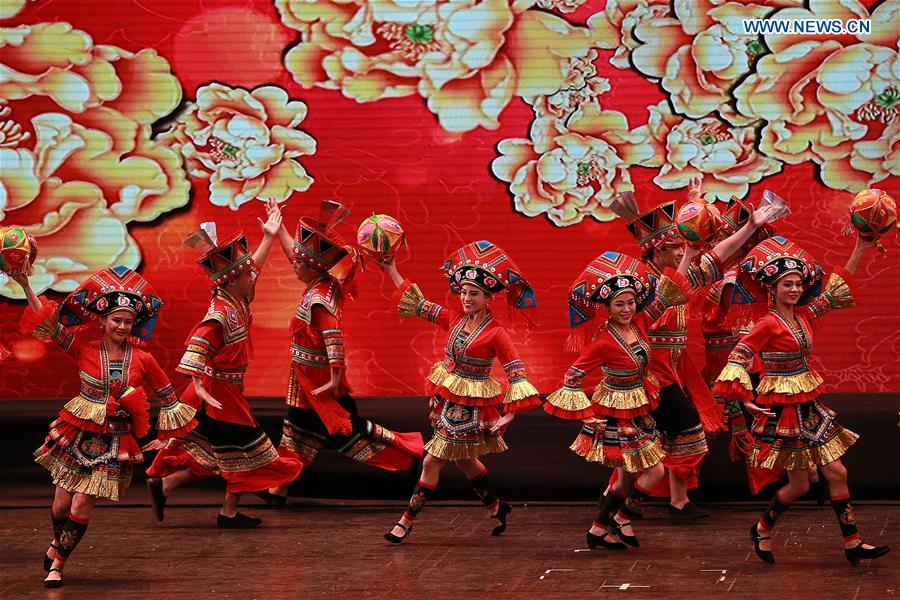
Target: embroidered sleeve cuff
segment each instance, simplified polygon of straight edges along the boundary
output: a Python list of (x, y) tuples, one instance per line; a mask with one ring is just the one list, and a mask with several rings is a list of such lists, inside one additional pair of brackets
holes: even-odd
[(704, 253), (700, 256), (696, 265), (691, 265), (688, 270), (686, 278), (691, 289), (699, 289), (710, 285), (722, 279), (724, 268), (722, 262), (714, 251)]
[(338, 367), (343, 368), (345, 365), (345, 354), (342, 333), (340, 329), (326, 329), (322, 331), (322, 335), (328, 358), (329, 365), (333, 367)]
[(189, 375), (204, 375), (210, 349), (208, 342), (202, 337), (195, 336), (190, 339), (188, 346), (175, 371)]

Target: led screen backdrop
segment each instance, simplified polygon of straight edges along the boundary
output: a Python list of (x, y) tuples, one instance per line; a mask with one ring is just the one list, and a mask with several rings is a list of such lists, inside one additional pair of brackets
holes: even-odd
[[(0, 9), (0, 218), (27, 227), (41, 246), (33, 285), (57, 301), (93, 271), (119, 263), (138, 268), (156, 287), (166, 302), (150, 348), (172, 373), (187, 333), (205, 310), (210, 292), (182, 239), (202, 221), (216, 221), (221, 236), (241, 228), (255, 245), (265, 197), (279, 199), (292, 232), (300, 215), (314, 213), (321, 199), (340, 199), (353, 213), (339, 228), (347, 236), (372, 212), (394, 215), (408, 232), (409, 250), (400, 254), (400, 269), (434, 299), (450, 299), (438, 267), (451, 251), (470, 240), (489, 239), (509, 251), (537, 289), (536, 328), (514, 332), (534, 383), (545, 393), (558, 386), (571, 356), (564, 353), (567, 286), (590, 259), (606, 249), (637, 253), (624, 225), (603, 206), (619, 191), (634, 189), (641, 207), (684, 197), (689, 178), (703, 174), (707, 199), (725, 201), (733, 195), (756, 202), (765, 188), (785, 198), (794, 213), (776, 227), (827, 265), (844, 264), (852, 242), (842, 234), (852, 193), (871, 185), (900, 198), (900, 62), (897, 51), (900, 4), (789, 0), (457, 1), (264, 0), (4, 0)], [(830, 316), (817, 338), (816, 363), (832, 391), (888, 392), (900, 389), (898, 306), (900, 248), (893, 233), (884, 239), (888, 258), (867, 257), (860, 269), (861, 307)], [(362, 275), (360, 296), (346, 308), (344, 323), (352, 384), (359, 395), (419, 395), (424, 375), (444, 340), (424, 322), (397, 322), (391, 282), (375, 267)], [(249, 394), (279, 396), (286, 390), (289, 344), (287, 327), (299, 294), (289, 265), (276, 246), (263, 272), (253, 307), (256, 357), (248, 378)], [(15, 331), (24, 306), (16, 285), (0, 274), (0, 337), (16, 355), (1, 365), (0, 398), (66, 397), (75, 391), (74, 362)], [(740, 19), (776, 15), (786, 18), (870, 18), (870, 35), (743, 36)]]

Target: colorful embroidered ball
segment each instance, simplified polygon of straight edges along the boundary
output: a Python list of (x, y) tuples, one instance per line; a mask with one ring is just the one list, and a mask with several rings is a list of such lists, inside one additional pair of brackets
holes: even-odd
[(875, 240), (895, 226), (897, 222), (897, 210), (895, 201), (891, 196), (879, 189), (864, 189), (855, 196), (850, 205), (850, 223), (860, 234), (864, 239)]
[(676, 216), (676, 222), (679, 234), (692, 246), (702, 246), (711, 242), (715, 239), (722, 224), (721, 212), (713, 205), (702, 200), (694, 200), (687, 203), (679, 210)]
[(35, 238), (21, 227), (15, 225), (0, 229), (0, 270), (10, 275), (16, 275), (20, 274), (29, 275), (33, 274), (33, 265), (38, 253), (38, 248)]
[(357, 233), (357, 242), (365, 254), (379, 261), (388, 261), (394, 258), (399, 248), (405, 246), (405, 234), (399, 222), (389, 215), (380, 214), (368, 217), (360, 226)]

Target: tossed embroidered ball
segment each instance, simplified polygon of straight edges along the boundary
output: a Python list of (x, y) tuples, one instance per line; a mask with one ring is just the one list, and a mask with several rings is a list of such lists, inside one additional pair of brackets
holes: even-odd
[(861, 236), (874, 241), (897, 224), (897, 208), (894, 199), (882, 190), (876, 189), (865, 189), (856, 194), (849, 207), (851, 225), (860, 232)]
[(722, 223), (721, 213), (715, 206), (702, 200), (687, 202), (678, 212), (676, 216), (676, 222), (679, 234), (692, 246), (701, 246), (712, 242), (716, 237)]
[(10, 275), (16, 275), (20, 274), (29, 275), (33, 274), (33, 265), (38, 253), (38, 248), (35, 238), (21, 227), (15, 225), (0, 229), (0, 270)]
[(357, 234), (357, 242), (364, 253), (373, 258), (380, 261), (388, 261), (393, 259), (399, 249), (405, 245), (405, 234), (399, 222), (389, 215), (380, 214), (370, 216), (359, 226)]

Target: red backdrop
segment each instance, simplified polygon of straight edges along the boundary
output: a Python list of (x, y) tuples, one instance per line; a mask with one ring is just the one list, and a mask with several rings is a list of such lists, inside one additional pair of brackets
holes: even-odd
[[(409, 248), (398, 257), (399, 268), (431, 297), (454, 302), (437, 267), (452, 250), (471, 240), (488, 239), (509, 251), (535, 286), (539, 305), (532, 315), (538, 327), (514, 334), (533, 381), (543, 393), (558, 387), (570, 357), (561, 351), (567, 328), (565, 297), (569, 283), (590, 259), (606, 249), (637, 252), (621, 220), (608, 221), (597, 202), (582, 220), (567, 213), (528, 216), (495, 162), (503, 139), (538, 140), (543, 133), (530, 128), (540, 114), (533, 98), (549, 98), (553, 89), (536, 95), (522, 91), (541, 64), (528, 66), (530, 44), (542, 51), (559, 46), (540, 38), (541, 28), (509, 29), (498, 44), (509, 53), (518, 91), (507, 97), (488, 75), (467, 73), (456, 96), (438, 94), (419, 79), (378, 71), (377, 82), (333, 74), (335, 63), (325, 59), (309, 67), (326, 41), (301, 56), (284, 54), (301, 39), (300, 26), (288, 27), (284, 16), (301, 2), (181, 0), (176, 2), (126, 0), (65, 2), (39, 0), (30, 2), (1, 25), (31, 36), (38, 23), (65, 22), (90, 37), (95, 59), (102, 44), (133, 53), (152, 48), (171, 68), (158, 77), (178, 79), (182, 107), (198, 98), (198, 89), (211, 83), (249, 90), (268, 83), (307, 105), (302, 123), (283, 121), (282, 128), (302, 130), (316, 141), (294, 139), (295, 160), (306, 172), (296, 176), (283, 207), (291, 231), (300, 215), (313, 213), (321, 199), (339, 199), (353, 214), (340, 228), (349, 237), (362, 219), (374, 212), (394, 215), (406, 229)], [(127, 218), (123, 200), (128, 182), (99, 182), (106, 203), (84, 218), (95, 224), (112, 214), (128, 247), (115, 256), (136, 262), (166, 302), (149, 349), (171, 371), (180, 356), (184, 338), (208, 305), (209, 287), (181, 240), (202, 221), (215, 220), (222, 235), (241, 227), (255, 246), (261, 235), (256, 219), (265, 212), (258, 199), (240, 203), (233, 189), (215, 192), (227, 202), (211, 198), (210, 179), (194, 170), (184, 149), (168, 144), (165, 156), (134, 148), (121, 152), (117, 164), (142, 152), (161, 164), (176, 158), (184, 176), (164, 167), (169, 194), (149, 194), (138, 212)], [(842, 237), (851, 191), (872, 183), (900, 199), (898, 175), (860, 160), (868, 147), (844, 152), (841, 163), (798, 152), (791, 157), (765, 146), (762, 128), (776, 120), (768, 116), (751, 124), (750, 177), (725, 173), (715, 163), (693, 161), (713, 189), (732, 190), (749, 180), (747, 198), (755, 202), (766, 188), (785, 198), (794, 213), (777, 230), (809, 250), (824, 265), (844, 264), (853, 238)], [(894, 234), (883, 239), (889, 258), (866, 257), (857, 275), (862, 288), (859, 308), (832, 315), (818, 337), (814, 360), (832, 391), (886, 392), (900, 389), (898, 301), (900, 248)], [(623, 56), (588, 18), (605, 3), (542, 2), (507, 19), (548, 23), (542, 14), (577, 25), (597, 54), (592, 81), (609, 81), (600, 92), (603, 111), (619, 111), (633, 133), (644, 125), (655, 128), (648, 108), (670, 101), (679, 118), (692, 127), (712, 118), (727, 139), (739, 125), (724, 121), (744, 76), (764, 78), (763, 60), (719, 86), (727, 93), (713, 113), (690, 104), (673, 79), (654, 78), (648, 59), (692, 43), (667, 32), (673, 47), (650, 47), (623, 69), (610, 65), (609, 58)], [(359, 395), (414, 395), (420, 393), (424, 374), (445, 340), (424, 322), (397, 322), (392, 283), (377, 269), (362, 274), (360, 297), (347, 306), (344, 323), (351, 383)], [(47, 66), (22, 51), (4, 56), (32, 83), (0, 85), (15, 120), (33, 135), (18, 147), (37, 154), (38, 126), (28, 120), (42, 112), (58, 111), (89, 129), (101, 128), (100, 108), (107, 107), (158, 136), (178, 120), (177, 97), (160, 82), (148, 86), (152, 65), (138, 64), (126, 73), (124, 57), (113, 63), (122, 89), (90, 106), (60, 107), (48, 82), (33, 76)], [(248, 394), (278, 396), (285, 392), (289, 357), (288, 323), (298, 299), (298, 286), (287, 262), (275, 246), (263, 272), (253, 307), (256, 359), (249, 370)], [(0, 304), (0, 337), (17, 355), (1, 365), (0, 398), (66, 397), (76, 389), (73, 363), (15, 331), (24, 302), (5, 297)], [(676, 162), (673, 137), (622, 142), (610, 121), (591, 132), (592, 140), (604, 139), (623, 156), (653, 147), (658, 158), (631, 158), (604, 183), (607, 195), (633, 185), (642, 207), (684, 196), (683, 186), (660, 174)], [(898, 120), (895, 112), (870, 118), (864, 140), (896, 156)], [(51, 233), (41, 248), (62, 257), (102, 242), (85, 226), (80, 236)], [(7, 196), (3, 223), (28, 224), (40, 204), (17, 212), (9, 162), (3, 168)], [(59, 300), (74, 275), (44, 264), (49, 297)], [(318, 2), (319, 16), (301, 15), (314, 36), (316, 25), (328, 25), (342, 3)], [(666, 9), (649, 24), (660, 32), (687, 19)], [(56, 174), (64, 181), (87, 178), (87, 166), (64, 164)], [(60, 43), (41, 51), (57, 54), (41, 60), (65, 62), (68, 46)], [(407, 30), (406, 37), (426, 44), (439, 30)], [(798, 3), (740, 2), (767, 11)], [(149, 116), (137, 113), (156, 94), (161, 97)], [(479, 93), (501, 98), (501, 111), (494, 111)], [(52, 185), (52, 174), (38, 175), (41, 194)], [(482, 89), (471, 95), (463, 86), (480, 77)], [(631, 34), (613, 14), (621, 40)], [(390, 30), (380, 29), (379, 43), (391, 42)], [(381, 96), (360, 100), (374, 85)], [(497, 58), (482, 71), (505, 68)], [(459, 125), (459, 114), (482, 121)], [(190, 194), (178, 188), (180, 180), (190, 182)], [(5, 295), (15, 296), (14, 285), (6, 281)], [(770, 52), (777, 52), (778, 41), (767, 40)], [(344, 24), (356, 13), (344, 9)]]

